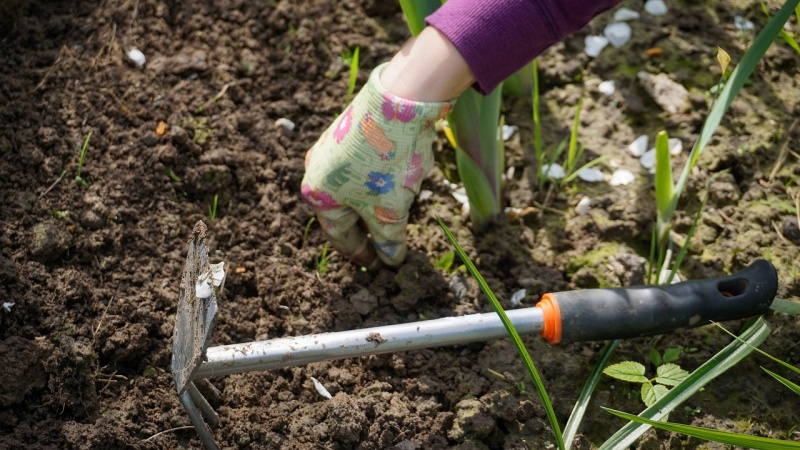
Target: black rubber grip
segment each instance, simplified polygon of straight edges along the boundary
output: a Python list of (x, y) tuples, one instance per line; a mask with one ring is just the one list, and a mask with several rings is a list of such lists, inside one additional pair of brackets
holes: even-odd
[(701, 325), (713, 321), (734, 320), (761, 314), (767, 311), (776, 294), (778, 282), (776, 268), (766, 260), (759, 260), (737, 274), (713, 279), (683, 282), (666, 286), (643, 286), (626, 288), (578, 290), (554, 293), (561, 319), (561, 342), (587, 341), (629, 338), (667, 333), (678, 329)]

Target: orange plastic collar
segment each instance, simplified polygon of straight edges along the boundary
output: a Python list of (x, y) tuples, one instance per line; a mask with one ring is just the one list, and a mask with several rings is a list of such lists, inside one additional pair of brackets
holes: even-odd
[(542, 337), (552, 344), (558, 344), (561, 340), (561, 329), (562, 325), (560, 313), (556, 297), (551, 293), (547, 293), (542, 296), (540, 301), (535, 305), (543, 311), (544, 325), (541, 335)]

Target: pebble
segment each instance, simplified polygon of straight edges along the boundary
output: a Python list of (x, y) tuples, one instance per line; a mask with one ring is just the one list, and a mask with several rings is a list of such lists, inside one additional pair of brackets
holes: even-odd
[(146, 62), (146, 58), (144, 54), (139, 50), (134, 48), (127, 52), (127, 55), (132, 62), (139, 68), (143, 67)]
[(637, 75), (640, 84), (660, 107), (670, 114), (684, 113), (689, 111), (691, 107), (688, 90), (682, 85), (674, 81), (666, 73), (661, 73), (654, 75), (644, 71), (640, 71)]

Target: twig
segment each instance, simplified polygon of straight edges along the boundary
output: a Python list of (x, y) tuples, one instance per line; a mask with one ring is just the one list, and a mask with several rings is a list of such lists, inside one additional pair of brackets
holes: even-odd
[(226, 83), (218, 93), (205, 103), (201, 105), (199, 109), (204, 109), (208, 106), (217, 101), (223, 97), (227, 91), (229, 87), (236, 85), (240, 83), (240, 81), (234, 81), (232, 82)]
[(154, 435), (139, 442), (147, 442), (155, 438), (167, 433), (177, 431), (192, 429), (194, 429), (194, 426), (183, 426), (179, 427), (176, 427), (171, 429), (165, 430)]
[(47, 194), (62, 180), (65, 175), (67, 171), (65, 168), (55, 182), (50, 185), (38, 198), (38, 200), (40, 200)]
[(96, 336), (99, 331), (101, 327), (108, 310), (113, 302), (113, 301), (115, 297), (113, 296), (112, 296), (103, 313), (100, 319), (99, 320), (97, 327), (93, 330), (93, 342), (96, 338)]
[(74, 56), (66, 45), (64, 45), (61, 50), (55, 62), (51, 66), (45, 74), (45, 75), (39, 83), (33, 90), (32, 92), (36, 91), (43, 87), (46, 81), (52, 72), (54, 68), (60, 64), (65, 53), (74, 58)]
[(783, 235), (775, 221), (770, 221), (773, 226), (778, 236), (782, 241), (788, 245), (792, 245), (791, 244)]
[(775, 176), (782, 166), (786, 159), (788, 150), (788, 145), (791, 140), (791, 136), (797, 124), (800, 119), (795, 119), (788, 129), (786, 133), (786, 139), (781, 147), (781, 150), (778, 158), (771, 172), (769, 177), (769, 181), (772, 181)]
[(544, 205), (534, 201), (533, 205), (537, 207), (543, 211), (546, 211), (564, 216), (566, 216), (568, 213), (564, 211)]
[(97, 63), (101, 56), (105, 53), (107, 49), (112, 50), (115, 42), (116, 28), (116, 21), (112, 25), (111, 39), (110, 42), (102, 46), (98, 52), (93, 60), (92, 64), (90, 68), (93, 69), (96, 67)]

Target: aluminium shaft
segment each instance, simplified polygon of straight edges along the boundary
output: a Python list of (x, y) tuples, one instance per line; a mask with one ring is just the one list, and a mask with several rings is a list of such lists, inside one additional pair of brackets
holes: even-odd
[[(212, 347), (207, 349), (207, 357), (192, 375), (192, 379), (206, 378), (231, 374), (303, 365), (313, 362), (413, 350), (501, 338), (508, 335), (497, 313), (481, 313), (471, 315), (346, 331), (280, 338), (246, 343)], [(506, 313), (519, 334), (541, 333), (544, 326), (544, 317), (541, 309), (536, 307), (507, 311)]]

